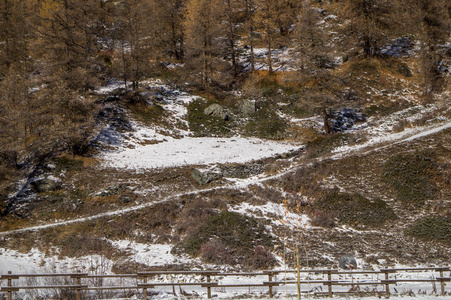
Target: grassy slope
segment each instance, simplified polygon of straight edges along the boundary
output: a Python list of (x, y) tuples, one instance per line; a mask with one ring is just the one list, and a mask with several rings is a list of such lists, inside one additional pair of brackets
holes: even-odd
[[(287, 240), (290, 247), (301, 240), (308, 250), (310, 264), (330, 266), (334, 258), (350, 252), (368, 263), (376, 263), (384, 258), (388, 263), (396, 261), (407, 264), (420, 263), (443, 263), (451, 259), (451, 249), (441, 241), (428, 240), (410, 235), (412, 224), (426, 216), (445, 216), (451, 213), (449, 174), (451, 135), (449, 130), (408, 143), (393, 145), (362, 155), (357, 153), (335, 160), (326, 159), (330, 149), (344, 143), (352, 143), (365, 137), (352, 138), (339, 135), (324, 139), (316, 130), (290, 125), (289, 131), (299, 133), (299, 139), (306, 141), (320, 140), (294, 159), (291, 167), (298, 171), (258, 186), (253, 186), (240, 190), (227, 188), (192, 194), (187, 192), (224, 185), (225, 181), (217, 181), (204, 188), (199, 186), (190, 178), (190, 168), (177, 168), (135, 173), (122, 170), (105, 170), (98, 168), (95, 161), (84, 158), (69, 158), (62, 167), (66, 173), (61, 190), (38, 195), (40, 199), (25, 219), (12, 217), (2, 220), (0, 226), (2, 231), (63, 219), (70, 219), (166, 199), (166, 202), (125, 214), (43, 230), (35, 234), (19, 234), (0, 240), (0, 246), (26, 251), (35, 245), (45, 251), (52, 245), (61, 248), (63, 255), (81, 255), (91, 253), (102, 253), (110, 258), (124, 255), (113, 250), (102, 242), (103, 237), (111, 239), (131, 239), (147, 243), (178, 243), (201, 227), (208, 220), (227, 208), (245, 202), (260, 206), (267, 202), (286, 203), (293, 211), (307, 214), (313, 219), (324, 219), (319, 224), (338, 227), (293, 228), (273, 224), (267, 216), (256, 213), (255, 217), (261, 225), (272, 225), (274, 234)], [(389, 116), (394, 112), (421, 102), (421, 81), (416, 57), (397, 59), (362, 59), (356, 56), (336, 70), (336, 75), (345, 79), (339, 89), (353, 91), (353, 96), (339, 105), (362, 108), (368, 115), (379, 117)], [(408, 203), (400, 197), (392, 180), (386, 178), (387, 162), (402, 154), (408, 158), (426, 149), (432, 150), (433, 171), (415, 178), (415, 165), (407, 176), (412, 177), (410, 182), (427, 179), (436, 191), (417, 203)], [(261, 72), (242, 86), (256, 94), (289, 104), (282, 109), (284, 113), (297, 117), (312, 116), (315, 112), (303, 98), (305, 90), (293, 74), (276, 74), (271, 77)], [(369, 225), (354, 218), (352, 222), (344, 222), (337, 214), (338, 207), (324, 208), (315, 202), (331, 193), (359, 194), (366, 200), (361, 203), (384, 201), (397, 217), (389, 218), (378, 226)], [(270, 159), (265, 162), (266, 175), (274, 174), (290, 164), (285, 160)], [(427, 116), (416, 125), (401, 119), (394, 130), (402, 131), (405, 127), (421, 125), (434, 116)], [(406, 77), (400, 73), (399, 64), (405, 64), (411, 68), (413, 77)], [(69, 246), (75, 242), (82, 242), (88, 245), (75, 254)], [(220, 103), (234, 108), (233, 100), (228, 98)], [(281, 254), (276, 241), (274, 251)], [(185, 192), (183, 196), (169, 196)], [(268, 105), (272, 110), (277, 103)], [(160, 115), (161, 110), (151, 112)], [(97, 193), (107, 191), (103, 196)], [(144, 111), (134, 111), (139, 115)], [(275, 219), (280, 217), (269, 215)]]

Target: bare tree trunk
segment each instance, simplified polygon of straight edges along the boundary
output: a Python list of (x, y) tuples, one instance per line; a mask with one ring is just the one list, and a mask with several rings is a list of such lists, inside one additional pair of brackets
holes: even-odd
[(125, 53), (125, 42), (122, 38), (121, 42), (121, 46), (123, 69), (123, 78), (125, 91), (127, 92), (127, 61)]
[(323, 107), (322, 116), (323, 114), (323, 121), (325, 133), (328, 135), (332, 133), (332, 130), (330, 126), (329, 120), (330, 116), (328, 112), (326, 107)]
[(270, 74), (273, 73), (272, 60), (272, 52), (271, 54), (272, 46), (272, 40), (271, 29), (268, 25), (267, 29), (268, 41), (268, 62), (269, 72)]
[(228, 10), (229, 40), (231, 53), (232, 63), (234, 74), (234, 78), (236, 78), (238, 74), (236, 59), (235, 42), (234, 44), (235, 33), (233, 21), (232, 16), (233, 11), (232, 13), (231, 1), (227, 0)]
[(252, 73), (255, 72), (255, 65), (254, 48), (254, 38), (253, 34), (254, 28), (253, 19), (251, 15), (251, 21), (250, 44), (250, 55), (251, 67), (251, 71)]

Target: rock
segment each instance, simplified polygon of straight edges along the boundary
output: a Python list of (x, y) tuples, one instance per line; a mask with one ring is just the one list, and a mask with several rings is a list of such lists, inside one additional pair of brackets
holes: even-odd
[(296, 139), (297, 137), (296, 133), (292, 132), (287, 131), (289, 132), (284, 132), (284, 137), (287, 139)]
[(340, 110), (334, 111), (330, 114), (329, 119), (333, 132), (340, 132), (348, 130), (353, 127), (355, 123), (365, 121), (365, 117), (363, 115), (359, 110), (349, 108), (345, 108)]
[(120, 200), (121, 203), (127, 203), (131, 202), (131, 201), (130, 197), (126, 196), (121, 196), (119, 200)]
[(245, 100), (240, 103), (239, 108), (240, 112), (245, 115), (250, 115), (256, 112), (256, 101), (254, 100)]
[(357, 263), (355, 258), (351, 255), (347, 254), (339, 258), (338, 263), (339, 261), (339, 267), (346, 270), (352, 269), (356, 269), (357, 267)]
[(38, 192), (39, 193), (43, 193), (57, 190), (61, 187), (62, 181), (58, 178), (51, 175), (44, 175), (35, 179), (30, 183), (34, 191)]
[(44, 165), (44, 169), (50, 171), (54, 171), (56, 168), (55, 164), (51, 163), (47, 163)]
[(128, 187), (128, 185), (126, 184), (117, 184), (119, 185), (115, 185), (111, 186), (104, 190), (99, 192), (96, 196), (105, 197), (116, 195), (124, 192)]
[(413, 76), (412, 72), (409, 67), (406, 63), (398, 63), (397, 66), (398, 72), (405, 77), (411, 77)]
[(387, 46), (383, 49), (380, 52), (384, 55), (395, 57), (405, 57), (409, 56), (412, 52), (414, 45), (412, 41), (407, 37), (401, 37), (403, 38), (396, 39), (392, 44)]
[(217, 104), (212, 104), (205, 109), (204, 112), (205, 115), (213, 116), (219, 118), (223, 120), (227, 120), (228, 118), (228, 116), (224, 109), (221, 105)]
[(223, 177), (223, 174), (221, 169), (215, 166), (209, 169), (193, 169), (191, 173), (194, 180), (196, 180), (200, 185), (204, 185), (209, 183), (215, 180), (217, 180)]
[(235, 178), (246, 178), (257, 175), (263, 172), (263, 169), (262, 164), (254, 163), (255, 164), (246, 165), (240, 164), (236, 164), (225, 166), (222, 167), (223, 175), (224, 177)]
[(253, 163), (249, 164), (232, 164), (220, 166), (215, 166), (211, 168), (207, 169), (192, 169), (192, 176), (199, 184), (204, 185), (213, 181), (224, 177), (233, 178), (246, 178), (260, 174), (263, 172), (263, 165), (260, 163)]

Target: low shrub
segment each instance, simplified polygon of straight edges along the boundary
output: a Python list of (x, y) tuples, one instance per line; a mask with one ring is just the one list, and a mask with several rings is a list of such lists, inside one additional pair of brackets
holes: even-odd
[(147, 124), (156, 123), (160, 122), (164, 118), (166, 114), (165, 109), (161, 106), (157, 104), (153, 104), (151, 105), (144, 101), (137, 100), (135, 101), (131, 101), (127, 103), (127, 107), (143, 122)]
[(363, 73), (369, 76), (375, 76), (379, 74), (379, 66), (377, 61), (371, 60), (358, 60), (360, 61), (353, 62), (350, 67), (349, 70), (351, 72), (359, 75)]
[(257, 86), (261, 91), (263, 97), (272, 97), (278, 94), (279, 90), (283, 87), (278, 83), (276, 77), (270, 76), (264, 76), (259, 79), (257, 83)]
[(435, 216), (422, 218), (418, 220), (412, 225), (407, 229), (406, 233), (412, 236), (422, 238), (428, 240), (435, 240), (443, 242), (450, 243), (451, 241), (451, 214), (446, 216)]
[(316, 226), (327, 228), (331, 228), (335, 227), (335, 218), (333, 214), (331, 213), (326, 213), (322, 211), (315, 211), (311, 220), (311, 225)]
[(282, 118), (277, 114), (275, 110), (267, 106), (264, 106), (257, 111), (250, 120), (245, 127), (245, 131), (247, 135), (256, 136), (261, 138), (274, 139), (276, 140), (284, 138), (286, 129), (289, 127), (287, 121)]
[(250, 266), (254, 269), (266, 269), (273, 268), (277, 263), (277, 261), (273, 255), (268, 249), (263, 246), (259, 245), (258, 245), (254, 247), (254, 252), (252, 256), (248, 261)]
[(61, 247), (61, 255), (71, 257), (77, 257), (96, 254), (102, 253), (103, 254), (109, 253), (112, 251), (112, 247), (110, 243), (106, 240), (89, 234), (83, 233), (85, 234), (73, 234), (64, 236), (59, 242), (59, 246)]
[[(328, 216), (330, 219), (333, 215), (341, 223), (353, 226), (362, 225), (372, 227), (377, 227), (383, 225), (388, 220), (396, 219), (396, 215), (391, 207), (390, 207), (382, 200), (378, 199), (374, 201), (371, 201), (359, 194), (350, 194), (333, 191), (325, 194), (315, 202), (315, 207), (321, 212), (320, 215)], [(318, 225), (329, 225), (330, 221), (323, 223), (318, 223)]]
[(379, 105), (373, 104), (367, 107), (364, 111), (365, 115), (370, 116), (380, 115), (383, 116), (387, 116), (401, 110), (405, 109), (409, 107), (409, 103), (406, 101), (402, 102), (398, 101), (393, 101)]
[(330, 176), (333, 172), (330, 162), (325, 161), (315, 162), (311, 165), (300, 168), (293, 173), (289, 173), (283, 176), (279, 181), (281, 186), (283, 190), (289, 193), (301, 193), (304, 195), (314, 196), (314, 198), (318, 198), (314, 195), (321, 193), (322, 189), (322, 182), (323, 178)]
[(65, 156), (61, 156), (53, 159), (54, 164), (55, 162), (56, 172), (60, 172), (64, 170), (72, 170), (76, 171), (80, 170), (83, 166), (83, 161), (78, 159), (72, 158)]
[(236, 261), (232, 251), (218, 239), (212, 239), (202, 245), (200, 251), (200, 255), (205, 261), (209, 263), (220, 264), (227, 264), (232, 265), (236, 263)]
[(308, 142), (307, 145), (306, 152), (309, 157), (313, 158), (321, 156), (330, 152), (335, 148), (345, 145), (349, 138), (349, 136), (345, 134), (332, 134), (326, 135), (316, 136), (316, 138)]
[[(206, 222), (194, 231), (189, 234), (177, 247), (176, 251), (180, 250), (193, 256), (200, 256), (210, 262), (217, 261), (212, 256), (215, 249), (220, 253), (220, 257), (216, 259), (225, 263), (236, 262), (245, 266), (252, 267), (256, 265), (264, 265), (263, 261), (270, 262), (270, 259), (263, 259), (260, 248), (257, 256), (255, 250), (258, 245), (265, 248), (271, 248), (273, 245), (273, 238), (267, 233), (262, 225), (258, 223), (256, 219), (233, 212), (225, 211), (209, 218)], [(257, 261), (253, 258), (258, 257)], [(265, 265), (267, 268), (271, 265)]]
[(433, 153), (426, 151), (421, 152), (404, 154), (399, 154), (392, 157), (384, 164), (383, 173), (382, 177), (385, 182), (393, 188), (398, 199), (404, 203), (417, 204), (423, 204), (425, 200), (429, 199), (435, 196), (437, 192), (437, 189), (433, 179), (438, 171), (438, 166), (433, 157)]

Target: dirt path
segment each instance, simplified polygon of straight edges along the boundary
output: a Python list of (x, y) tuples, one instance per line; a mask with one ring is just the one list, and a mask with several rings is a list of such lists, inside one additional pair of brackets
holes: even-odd
[[(216, 190), (232, 188), (245, 188), (251, 185), (265, 182), (270, 180), (279, 178), (285, 175), (296, 171), (298, 167), (297, 165), (283, 171), (278, 174), (258, 179), (240, 182), (232, 185), (226, 185), (213, 188), (204, 189), (176, 194), (168, 196), (158, 201), (145, 203), (140, 205), (102, 213), (96, 215), (64, 221), (29, 227), (10, 231), (0, 232), (0, 236), (5, 236), (10, 234), (21, 233), (32, 231), (36, 231), (54, 227), (95, 220), (101, 218), (115, 216), (147, 208), (159, 203), (165, 202), (177, 197), (208, 192)], [(403, 134), (391, 134), (378, 139), (376, 142), (368, 142), (362, 145), (357, 145), (353, 147), (345, 147), (328, 158), (339, 159), (354, 155), (363, 155), (389, 147), (394, 145), (412, 141), (451, 128), (451, 121), (438, 126), (424, 128), (413, 133), (410, 131)], [(371, 149), (365, 151), (366, 147)], [(392, 142), (389, 144), (385, 143)]]

